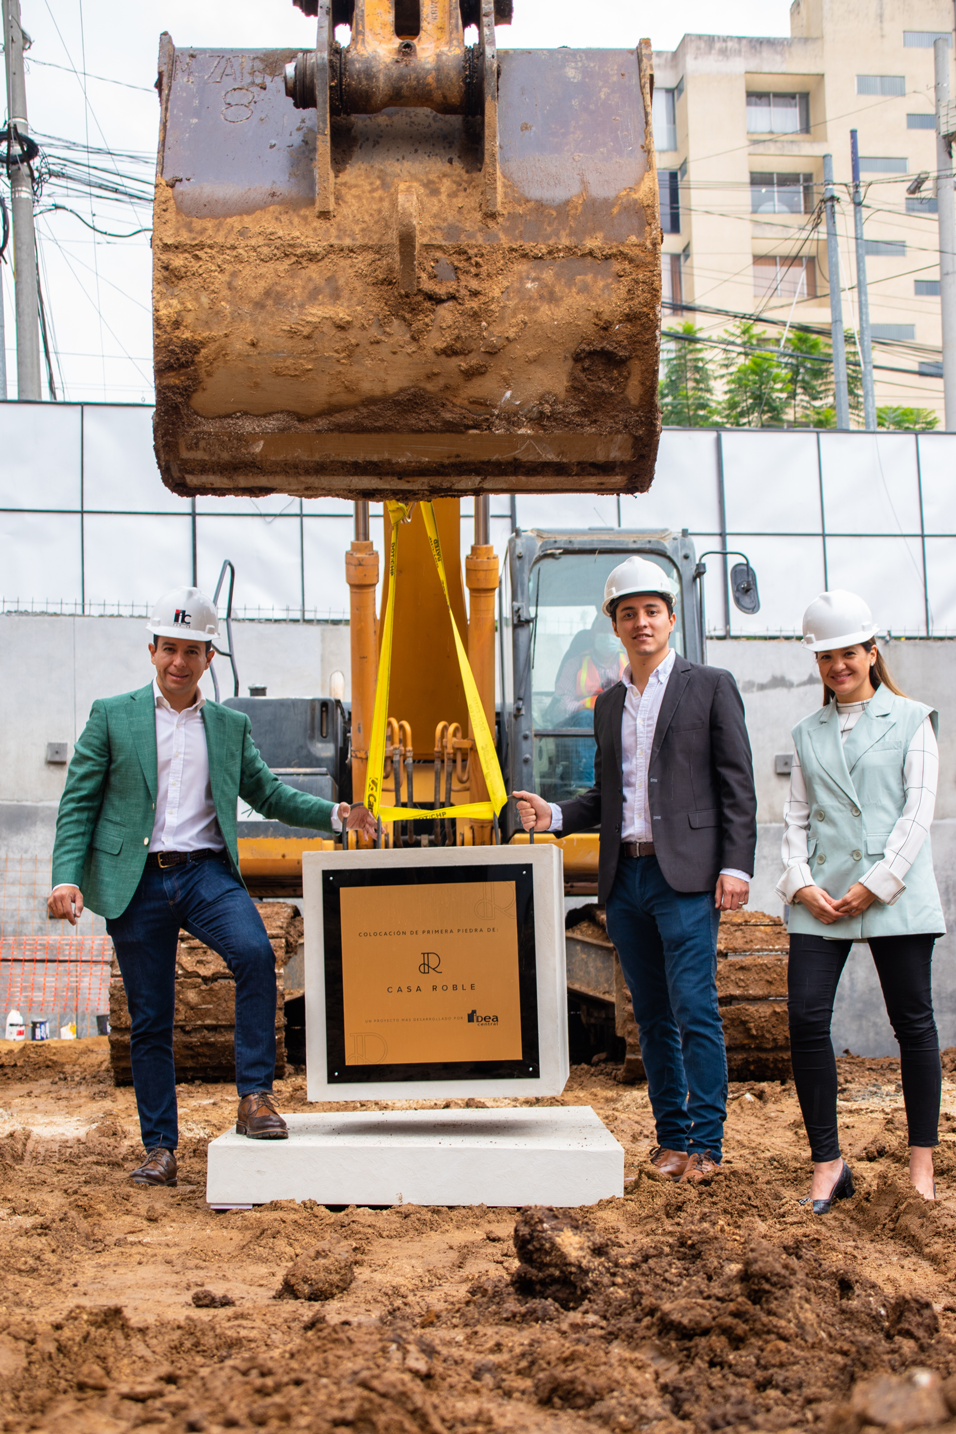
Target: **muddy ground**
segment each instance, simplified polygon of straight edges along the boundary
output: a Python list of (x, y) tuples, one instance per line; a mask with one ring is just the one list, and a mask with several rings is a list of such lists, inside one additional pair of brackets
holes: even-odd
[[(181, 1183), (176, 1190), (138, 1190), (124, 1181), (139, 1152), (132, 1091), (111, 1084), (106, 1039), (33, 1046), (0, 1043), (0, 1416), (5, 1430), (35, 1429), (57, 1434), (117, 1434), (152, 1423), (175, 1431), (355, 1429), (362, 1434), (523, 1434), (732, 1429), (821, 1429), (849, 1434), (871, 1426), (944, 1428), (955, 1406), (956, 1314), (956, 1083), (947, 1059), (937, 1206), (925, 1205), (905, 1180), (905, 1127), (896, 1061), (841, 1060), (842, 1132), (859, 1193), (822, 1220), (797, 1201), (808, 1190), (808, 1163), (792, 1084), (732, 1085), (724, 1173), (707, 1188), (674, 1187), (645, 1166), (653, 1132), (645, 1086), (620, 1086), (610, 1065), (575, 1068), (560, 1104), (591, 1104), (626, 1149), (626, 1195), (573, 1215), (482, 1208), (333, 1209), (282, 1202), (246, 1212), (211, 1214), (204, 1204), (204, 1144), (234, 1119), (235, 1097), (228, 1086), (181, 1087)], [(305, 1108), (304, 1072), (279, 1084), (285, 1109)]]

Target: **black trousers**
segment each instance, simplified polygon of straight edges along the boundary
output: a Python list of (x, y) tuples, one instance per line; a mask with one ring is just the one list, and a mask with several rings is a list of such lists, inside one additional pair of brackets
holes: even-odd
[[(794, 932), (789, 939), (788, 1007), (793, 1075), (814, 1162), (827, 1162), (840, 1158), (837, 1119), (837, 1072), (830, 1031), (835, 995), (852, 943)], [(939, 1045), (932, 1004), (931, 969), (934, 935), (918, 934), (873, 938), (868, 942), (881, 984), (888, 1015), (900, 1047), (902, 1083), (910, 1146), (929, 1147), (937, 1145), (941, 1087)]]

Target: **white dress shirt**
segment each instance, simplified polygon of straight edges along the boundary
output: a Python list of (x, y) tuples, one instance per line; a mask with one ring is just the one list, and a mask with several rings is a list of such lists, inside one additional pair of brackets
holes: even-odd
[[(622, 773), (623, 799), (622, 842), (651, 842), (653, 838), (649, 800), (649, 767), (658, 718), (667, 684), (673, 670), (676, 658), (675, 651), (671, 648), (664, 660), (650, 673), (643, 693), (634, 685), (631, 665), (626, 666), (621, 678), (627, 689), (622, 717)], [(563, 815), (558, 804), (550, 804), (552, 816), (550, 831), (557, 833), (563, 829)], [(749, 883), (751, 876), (735, 869), (721, 869), (721, 874), (733, 875)]]
[[(885, 844), (884, 855), (860, 880), (883, 904), (894, 904), (905, 889), (905, 878), (929, 831), (934, 815), (938, 778), (938, 747), (931, 721), (927, 717), (911, 740), (903, 765), (905, 798), (902, 812)], [(784, 809), (785, 828), (782, 844), (782, 854), (786, 869), (775, 891), (785, 904), (791, 904), (797, 891), (815, 883), (809, 863), (809, 804), (805, 778), (797, 754), (794, 750), (789, 793)], [(868, 703), (836, 704), (842, 741), (862, 717)]]
[(155, 678), (153, 682), (157, 760), (157, 793), (154, 824), (149, 852), (168, 851), (186, 852), (206, 849), (223, 850), (225, 846), (219, 827), (212, 796), (205, 729), (202, 712), (206, 699), (198, 689), (193, 705), (178, 713), (162, 694)]

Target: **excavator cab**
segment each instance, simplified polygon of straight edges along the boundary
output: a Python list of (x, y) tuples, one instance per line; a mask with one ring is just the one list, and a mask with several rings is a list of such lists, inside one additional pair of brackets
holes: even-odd
[(159, 59), (161, 118), (154, 218), (155, 445), (163, 481), (179, 495), (283, 492), (305, 496), (418, 499), (494, 492), (645, 491), (652, 479), (659, 434), (660, 219), (651, 122), (652, 77), (649, 44), (618, 50), (497, 50), (495, 24), (510, 20), (511, 0), (295, 0), (316, 22), (316, 45), (307, 51), (179, 48), (164, 34)]
[[(625, 654), (601, 608), (607, 576), (626, 557), (638, 554), (658, 564), (679, 586), (672, 646), (695, 663), (704, 660), (697, 585), (698, 565), (693, 543), (687, 534), (614, 531), (572, 532), (530, 530), (517, 533), (510, 539), (499, 591), (499, 685), (501, 696), (502, 763), (508, 789), (531, 788), (551, 802), (567, 801), (589, 789), (594, 778), (593, 708), (599, 693), (619, 681), (626, 664)], [(578, 854), (597, 848), (597, 835), (574, 839)], [(519, 830), (511, 806), (505, 809), (507, 838)], [(566, 872), (575, 860), (565, 846)]]

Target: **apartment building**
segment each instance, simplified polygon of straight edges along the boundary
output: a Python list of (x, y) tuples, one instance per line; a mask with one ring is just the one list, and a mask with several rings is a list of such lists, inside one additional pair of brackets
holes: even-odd
[(758, 315), (771, 332), (783, 334), (787, 321), (827, 326), (830, 318), (825, 224), (820, 215), (824, 153), (832, 153), (839, 200), (837, 217), (845, 324), (855, 329), (859, 319), (851, 185), (851, 129), (857, 130), (864, 201), (866, 268), (872, 325), (877, 403), (932, 408), (943, 418), (941, 371), (933, 42), (941, 34), (953, 46), (954, 0), (793, 0), (790, 39), (687, 35), (674, 52), (655, 51), (654, 126), (662, 204), (664, 323), (692, 320), (708, 335), (717, 336), (739, 315)]

